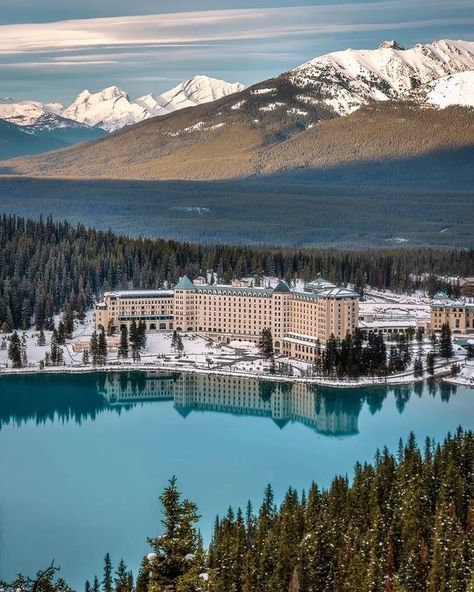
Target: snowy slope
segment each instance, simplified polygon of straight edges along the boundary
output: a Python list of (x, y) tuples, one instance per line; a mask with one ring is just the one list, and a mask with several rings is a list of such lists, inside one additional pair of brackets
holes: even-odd
[(127, 93), (116, 86), (113, 86), (96, 93), (91, 93), (87, 90), (82, 91), (72, 104), (61, 112), (62, 116), (92, 126), (97, 126), (109, 131), (113, 131), (121, 127), (135, 123), (143, 120), (150, 116), (146, 110), (139, 105), (130, 102)]
[(155, 116), (167, 114), (183, 108), (196, 106), (197, 105), (211, 102), (243, 90), (244, 86), (239, 83), (230, 83), (217, 79), (201, 75), (198, 75), (189, 80), (183, 82), (172, 89), (158, 96), (148, 95), (139, 98), (136, 102), (146, 108)]
[(141, 97), (135, 101), (131, 101), (127, 93), (116, 86), (109, 87), (97, 93), (92, 94), (86, 90), (81, 93), (72, 104), (61, 112), (62, 116), (93, 126), (97, 126), (110, 131), (114, 131), (128, 125), (134, 124), (154, 116), (164, 115), (183, 108), (210, 102), (242, 90), (243, 86), (238, 83), (234, 84), (204, 76), (197, 76), (160, 95), (149, 94)]
[(80, 142), (97, 139), (106, 133), (102, 130), (91, 127), (63, 117), (51, 110), (61, 111), (62, 105), (57, 103), (48, 105), (35, 101), (24, 101), (16, 102), (8, 98), (2, 98), (0, 102), (0, 122), (3, 124), (0, 131), (0, 152), (3, 159), (15, 156), (24, 156), (67, 147)]
[(8, 98), (2, 98), (0, 102), (0, 119), (19, 127), (25, 134), (45, 137), (50, 134), (52, 140), (59, 142), (58, 146), (67, 146), (77, 142), (95, 139), (103, 135), (102, 131), (62, 116), (63, 106), (59, 103), (44, 104), (36, 101), (22, 101), (16, 102)]
[(452, 105), (459, 105), (467, 107), (474, 107), (474, 70), (463, 72), (444, 77), (437, 80), (431, 84), (431, 89), (427, 95), (427, 102), (440, 108), (445, 108)]
[(35, 101), (25, 101), (15, 102), (11, 99), (0, 99), (0, 118), (20, 126), (41, 126), (42, 129), (53, 129), (71, 126), (77, 127), (77, 123), (66, 119), (55, 113), (42, 103)]
[(403, 49), (401, 45), (394, 41), (383, 42), (377, 50), (349, 50), (335, 52), (316, 58), (289, 72), (285, 75), (292, 84), (301, 89), (301, 95), (309, 100), (319, 100), (333, 108), (336, 114), (343, 115), (353, 112), (362, 105), (374, 100), (379, 101), (394, 99), (414, 99), (423, 100), (423, 89), (428, 83), (445, 76), (474, 69), (474, 42), (441, 40), (427, 45), (418, 44), (410, 49)]

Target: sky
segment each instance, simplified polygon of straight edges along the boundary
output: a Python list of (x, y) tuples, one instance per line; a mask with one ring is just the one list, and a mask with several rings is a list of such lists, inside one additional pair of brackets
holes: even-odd
[(203, 74), (247, 85), (269, 78), (327, 52), (349, 48), (375, 48), (386, 39), (395, 39), (406, 47), (443, 38), (474, 40), (474, 3), (470, 0), (279, 0), (0, 0), (0, 97), (10, 97), (16, 100), (31, 99), (68, 104), (83, 90), (97, 91), (115, 84), (127, 91), (132, 99), (147, 93), (160, 93), (197, 74)]

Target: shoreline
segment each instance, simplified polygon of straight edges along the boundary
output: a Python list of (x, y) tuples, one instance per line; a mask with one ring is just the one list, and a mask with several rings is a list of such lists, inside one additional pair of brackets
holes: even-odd
[(420, 382), (430, 378), (441, 378), (444, 382), (466, 386), (474, 387), (474, 384), (469, 383), (460, 377), (460, 381), (457, 377), (448, 378), (450, 363), (437, 368), (433, 376), (427, 375), (426, 371), (422, 377), (415, 377), (411, 374), (403, 374), (380, 378), (376, 377), (366, 377), (355, 380), (337, 380), (320, 377), (282, 376), (267, 374), (257, 374), (248, 372), (217, 370), (202, 368), (184, 367), (162, 364), (110, 364), (103, 366), (74, 366), (48, 367), (41, 369), (37, 367), (15, 369), (11, 368), (0, 369), (0, 380), (2, 376), (27, 375), (66, 374), (85, 374), (115, 372), (171, 372), (204, 375), (231, 376), (269, 382), (290, 382), (311, 384), (333, 388), (359, 388), (365, 386), (382, 386), (412, 384)]

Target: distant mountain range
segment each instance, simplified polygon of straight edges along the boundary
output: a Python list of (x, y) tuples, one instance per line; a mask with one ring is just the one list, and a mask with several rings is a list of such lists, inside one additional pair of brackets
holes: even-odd
[(210, 102), (245, 88), (238, 83), (234, 84), (204, 76), (197, 76), (160, 95), (145, 95), (134, 101), (130, 101), (127, 93), (114, 85), (94, 94), (86, 90), (80, 93), (70, 106), (65, 107), (60, 103), (50, 103), (46, 104), (36, 101), (15, 101), (9, 98), (0, 98), (0, 121), (8, 122), (10, 126), (0, 126), (0, 158), (4, 159), (34, 154), (67, 147), (82, 142), (96, 139), (121, 128), (154, 117), (170, 113), (180, 109)]
[(0, 118), (20, 126), (27, 126), (32, 130), (51, 130), (70, 127), (77, 128), (81, 126), (85, 128), (96, 127), (110, 132), (152, 117), (164, 115), (180, 109), (210, 102), (244, 89), (243, 84), (231, 83), (200, 75), (182, 83), (161, 95), (148, 94), (131, 102), (127, 92), (114, 85), (93, 94), (86, 89), (78, 95), (71, 105), (65, 107), (60, 103), (45, 104), (35, 101), (24, 101), (16, 102), (9, 98), (0, 99)]
[[(446, 114), (439, 109), (459, 105), (466, 107), (474, 106), (474, 42), (444, 40), (404, 50), (396, 41), (386, 41), (376, 50), (349, 50), (327, 54), (279, 76), (236, 92), (239, 86), (197, 77), (156, 98), (143, 97), (133, 103), (116, 87), (95, 95), (81, 94), (71, 107), (60, 112), (87, 122), (113, 127), (148, 106), (142, 121), (96, 141), (51, 154), (9, 163), (13, 171), (30, 175), (163, 179), (222, 179), (300, 169), (328, 167), (345, 162), (415, 156), (439, 150), (472, 148), (474, 141), (474, 111), (458, 109)], [(190, 104), (197, 105), (192, 108), (179, 109)], [(163, 116), (151, 118), (152, 112)], [(361, 109), (373, 105), (380, 108)]]
[[(96, 141), (55, 153), (14, 162), (14, 170), (26, 174), (101, 176), (124, 178), (174, 178), (195, 179), (232, 178), (274, 170), (329, 164), (330, 159), (312, 152), (307, 138), (327, 134), (325, 122), (341, 116), (347, 116), (372, 103), (410, 103), (413, 140), (409, 140), (410, 150), (434, 149), (442, 141), (459, 145), (455, 137), (457, 126), (454, 121), (447, 133), (433, 132), (433, 141), (416, 146), (417, 118), (427, 120), (422, 111), (453, 106), (474, 107), (474, 42), (443, 40), (406, 49), (394, 40), (384, 42), (375, 50), (347, 50), (323, 55), (285, 73), (247, 88), (204, 76), (197, 76), (160, 95), (146, 95), (132, 101), (126, 92), (115, 86), (93, 94), (84, 90), (69, 107), (56, 103), (45, 105), (36, 102), (0, 100), (0, 116), (30, 135), (45, 135), (59, 148), (76, 141), (100, 138)], [(387, 146), (385, 134), (392, 130), (397, 111), (387, 109), (386, 125), (376, 110), (380, 130), (379, 145)], [(346, 138), (347, 144), (354, 143), (353, 151), (343, 151), (347, 158), (358, 158), (361, 143), (353, 133)], [(458, 137), (470, 144), (470, 124)], [(357, 118), (339, 127), (353, 128)], [(283, 155), (289, 145), (295, 158)], [(373, 146), (372, 157), (385, 151)], [(433, 114), (430, 119), (435, 126), (437, 117)], [(117, 133), (106, 136), (104, 130)], [(469, 123), (473, 115), (466, 115)]]

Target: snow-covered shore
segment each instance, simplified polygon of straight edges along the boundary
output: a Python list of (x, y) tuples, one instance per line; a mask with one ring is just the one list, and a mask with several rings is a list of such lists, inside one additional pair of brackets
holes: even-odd
[[(0, 336), (0, 347), (3, 340), (5, 346), (0, 348), (0, 376), (13, 375), (85, 373), (108, 372), (183, 372), (202, 375), (209, 374), (281, 382), (300, 382), (337, 388), (354, 388), (365, 386), (409, 384), (421, 381), (431, 377), (425, 372), (423, 377), (415, 378), (412, 365), (406, 372), (386, 377), (364, 377), (356, 380), (327, 378), (311, 375), (311, 364), (297, 360), (277, 357), (276, 364), (282, 363), (292, 374), (270, 374), (270, 362), (264, 359), (254, 343), (237, 341), (227, 344), (214, 342), (198, 334), (186, 334), (182, 336), (184, 351), (178, 353), (172, 348), (172, 333), (155, 333), (147, 335), (147, 342), (139, 362), (132, 362), (131, 358), (121, 360), (116, 349), (109, 350), (106, 366), (95, 366), (83, 363), (83, 354), (73, 346), (89, 341), (94, 329), (92, 310), (82, 323), (76, 323), (72, 339), (64, 346), (64, 365), (40, 367), (41, 363), (50, 347), (51, 332), (45, 332), (46, 341), (45, 345), (38, 345), (38, 331), (30, 330), (19, 334), (25, 337), (28, 365), (15, 370), (8, 359), (6, 344), (8, 336)], [(464, 357), (465, 351), (455, 344), (456, 356), (447, 362), (438, 360), (435, 366), (435, 376), (455, 384), (473, 386), (474, 372), (465, 371)], [(367, 311), (396, 316), (407, 312), (400, 309), (400, 303), (382, 302), (379, 293), (368, 298), (375, 301), (366, 303)], [(426, 315), (426, 303), (419, 297), (413, 298), (402, 306), (414, 306), (411, 313), (414, 317)], [(456, 378), (448, 377), (453, 362), (461, 365), (461, 373)], [(422, 349), (424, 357), (431, 347), (427, 340)], [(385, 298), (394, 299), (393, 295), (383, 294)]]
[[(452, 361), (448, 363), (439, 365), (435, 369), (434, 377), (425, 373), (423, 377), (416, 377), (410, 372), (384, 377), (362, 377), (358, 379), (334, 379), (321, 377), (278, 375), (250, 372), (228, 369), (212, 369), (183, 364), (163, 363), (113, 363), (102, 366), (82, 365), (69, 365), (43, 368), (35, 367), (29, 367), (16, 369), (10, 368), (0, 369), (0, 376), (19, 375), (76, 374), (114, 372), (175, 372), (191, 374), (229, 376), (276, 382), (295, 382), (318, 385), (333, 388), (358, 388), (364, 386), (374, 386), (410, 384), (432, 378), (446, 377), (449, 372)], [(458, 384), (465, 384), (464, 382), (445, 378), (447, 381)], [(471, 382), (470, 386), (474, 386)]]

